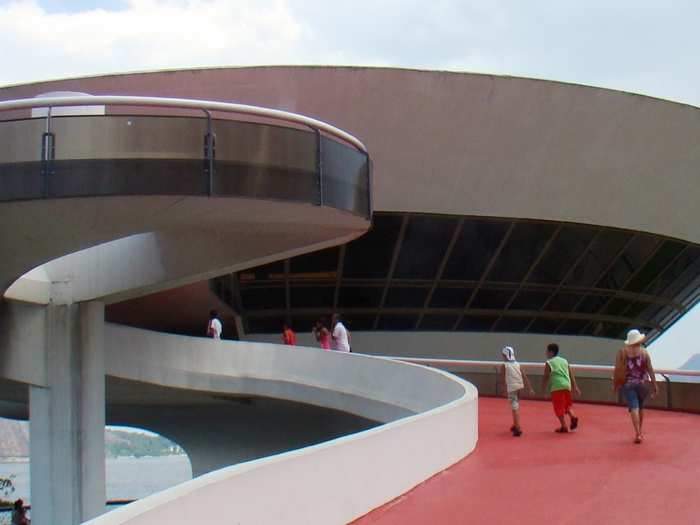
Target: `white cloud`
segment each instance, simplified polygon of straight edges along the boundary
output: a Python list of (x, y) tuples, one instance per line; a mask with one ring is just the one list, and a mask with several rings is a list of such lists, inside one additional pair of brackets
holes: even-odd
[(0, 7), (0, 48), (5, 50), (0, 59), (0, 80), (4, 82), (18, 82), (62, 76), (82, 75), (127, 70), (214, 65), (289, 62), (294, 59), (297, 44), (303, 35), (303, 30), (283, 1), (236, 2), (221, 0), (208, 1), (168, 2), (153, 0), (132, 0), (126, 9), (115, 11), (96, 9), (75, 13), (48, 13), (34, 0), (12, 2)]
[(357, 0), (351, 3), (328, 0), (134, 0), (116, 3), (118, 8), (96, 8), (66, 12), (46, 11), (39, 0), (0, 1), (0, 83), (21, 82), (51, 78), (150, 69), (232, 65), (303, 64), (375, 65), (462, 70), (547, 78), (639, 92), (700, 105), (700, 70), (695, 63), (700, 47), (694, 22), (700, 18), (700, 4), (690, 0), (678, 0), (671, 4), (642, 0), (563, 2), (555, 0), (432, 0)]

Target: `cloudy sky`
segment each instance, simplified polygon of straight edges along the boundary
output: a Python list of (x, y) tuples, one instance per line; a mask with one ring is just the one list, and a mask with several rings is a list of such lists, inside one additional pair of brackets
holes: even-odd
[[(0, 0), (0, 85), (64, 77), (139, 70), (230, 65), (307, 64), (376, 65), (481, 72), (553, 79), (631, 91), (700, 106), (700, 30), (700, 2), (693, 0), (648, 1), (644, 0), (360, 0), (342, 2), (330, 0), (116, 0), (101, 2), (81, 0)], [(695, 310), (656, 344), (661, 364), (674, 365), (695, 351), (692, 329), (700, 323), (700, 310)]]

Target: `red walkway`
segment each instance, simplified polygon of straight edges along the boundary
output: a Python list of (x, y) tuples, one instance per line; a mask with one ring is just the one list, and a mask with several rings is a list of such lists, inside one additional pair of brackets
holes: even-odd
[(644, 426), (645, 443), (634, 445), (631, 425), (625, 408), (579, 404), (574, 407), (581, 421), (577, 433), (560, 435), (553, 432), (557, 425), (549, 403), (533, 401), (521, 403), (524, 436), (517, 438), (510, 436), (510, 407), (505, 399), (482, 398), (479, 403), (479, 442), (473, 454), (394, 501), (354, 522), (354, 525), (380, 524), (385, 525), (499, 524), (518, 525), (606, 524), (625, 525), (671, 523), (685, 524), (700, 523), (700, 416), (649, 410)]

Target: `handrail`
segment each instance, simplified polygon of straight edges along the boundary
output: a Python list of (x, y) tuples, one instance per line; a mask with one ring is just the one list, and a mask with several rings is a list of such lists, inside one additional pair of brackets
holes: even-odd
[(242, 104), (193, 99), (139, 96), (109, 95), (82, 95), (79, 96), (41, 97), (0, 101), (0, 111), (35, 108), (51, 107), (109, 105), (177, 108), (216, 111), (248, 115), (285, 121), (298, 124), (322, 131), (351, 144), (364, 153), (368, 153), (365, 145), (355, 137), (325, 122), (299, 114), (278, 110)]
[[(401, 357), (399, 356), (383, 356), (384, 358), (425, 365), (462, 366), (469, 366), (479, 368), (492, 368), (503, 364), (503, 361), (469, 360), (434, 358)], [(571, 368), (577, 371), (594, 372), (610, 372), (614, 370), (614, 367), (609, 365), (597, 365), (575, 364), (571, 363)], [(655, 374), (668, 375), (674, 375), (694, 377), (700, 377), (700, 371), (694, 370), (664, 369), (655, 369)], [(545, 363), (527, 362), (519, 362), (520, 366), (527, 369), (542, 368)]]

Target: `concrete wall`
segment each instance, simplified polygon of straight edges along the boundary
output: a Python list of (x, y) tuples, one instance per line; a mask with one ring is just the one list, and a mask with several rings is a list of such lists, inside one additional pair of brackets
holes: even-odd
[[(369, 357), (253, 343), (220, 342), (150, 333), (141, 330), (107, 325), (108, 369), (111, 374), (128, 375), (158, 383), (181, 383), (183, 369), (222, 376), (253, 376), (263, 380), (278, 377), (284, 381), (325, 388), (333, 385), (341, 393), (366, 398), (378, 397), (382, 403), (408, 407), (419, 413), (361, 432), (309, 447), (219, 470), (149, 497), (90, 521), (89, 525), (225, 523), (256, 524), (345, 524), (396, 497), (462, 458), (475, 448), (477, 437), (477, 391), (471, 385), (441, 371)], [(186, 356), (181, 351), (186, 345), (190, 350)], [(289, 392), (282, 388), (278, 393), (283, 396)]]
[[(542, 361), (545, 357), (545, 350), (548, 343), (555, 342), (560, 345), (561, 354), (573, 363), (588, 364), (611, 364), (621, 345), (620, 341), (601, 338), (553, 335), (463, 332), (399, 332), (377, 331), (373, 332), (352, 332), (352, 352), (374, 355), (489, 360), (500, 360), (500, 351), (505, 345), (514, 346), (519, 361)], [(276, 334), (245, 335), (246, 340), (254, 341), (279, 342), (280, 336)], [(318, 346), (310, 333), (302, 333), (298, 335), (299, 345)]]
[(0, 298), (0, 378), (38, 386), (47, 386), (46, 351), (46, 308), (35, 305), (4, 300)]
[[(425, 374), (423, 367), (397, 367), (392, 361), (349, 354), (322, 351), (318, 349), (232, 341), (170, 335), (117, 325), (105, 324), (106, 372), (111, 376), (158, 385), (191, 390), (274, 398), (331, 408), (380, 422), (390, 421), (434, 408), (461, 396), (463, 385), (444, 380), (440, 375)], [(414, 387), (419, 382), (421, 389)]]
[[(141, 500), (91, 521), (89, 525), (225, 523), (254, 524), (345, 524), (407, 491), (420, 482), (450, 466), (473, 450), (477, 440), (477, 392), (471, 385), (435, 370), (391, 362), (392, 373), (382, 369), (380, 373), (384, 382), (402, 381), (402, 372), (411, 369), (425, 379), (432, 375), (448, 386), (452, 400), (419, 414), (329, 442), (219, 470)], [(388, 362), (368, 357), (276, 348), (275, 353), (296, 356), (309, 352), (316, 353), (320, 361), (329, 358), (341, 366), (348, 377), (364, 382), (354, 372), (356, 362), (364, 361), (374, 366)], [(431, 389), (414, 380), (409, 388), (428, 394)], [(252, 356), (264, 346), (245, 345)], [(372, 373), (371, 365), (363, 373)], [(210, 347), (215, 352), (215, 342)]]
[[(0, 89), (0, 99), (21, 98), (53, 90), (75, 90), (98, 94), (114, 94), (116, 84), (120, 93), (225, 100), (299, 112), (333, 123), (361, 138), (372, 155), (375, 169), (373, 198), (376, 210), (535, 218), (622, 227), (700, 242), (700, 230), (696, 229), (700, 188), (695, 182), (700, 166), (700, 154), (695, 137), (700, 134), (700, 109), (629, 93), (547, 81), (488, 75), (378, 68), (338, 67), (248, 67), (117, 75), (37, 83)], [(672, 209), (657, 205), (673, 202)]]
[[(246, 398), (218, 395), (216, 399), (206, 403), (201, 398), (206, 395), (188, 391), (190, 399), (179, 404), (166, 404), (147, 395), (137, 404), (109, 404), (106, 420), (111, 424), (123, 425), (150, 430), (170, 439), (182, 447), (189, 457), (194, 477), (232, 465), (301, 448), (359, 432), (375, 427), (378, 423), (342, 412), (305, 404), (262, 398)], [(143, 389), (135, 386), (133, 391), (143, 393)], [(169, 397), (163, 391), (163, 397)]]
[[(206, 279), (259, 264), (347, 242), (365, 231), (369, 225), (367, 221), (336, 209), (308, 204), (236, 198), (133, 196), (42, 200), (17, 203), (3, 203), (0, 207), (0, 233), (6, 246), (23, 246), (22, 249), (7, 250), (0, 263), (0, 292), (9, 287), (8, 298), (39, 303), (48, 298), (57, 303), (77, 302), (100, 298), (113, 302)], [(10, 287), (11, 283), (40, 264), (52, 286), (48, 293), (36, 278)], [(34, 240), (30, 245), (22, 240), (27, 238)]]

